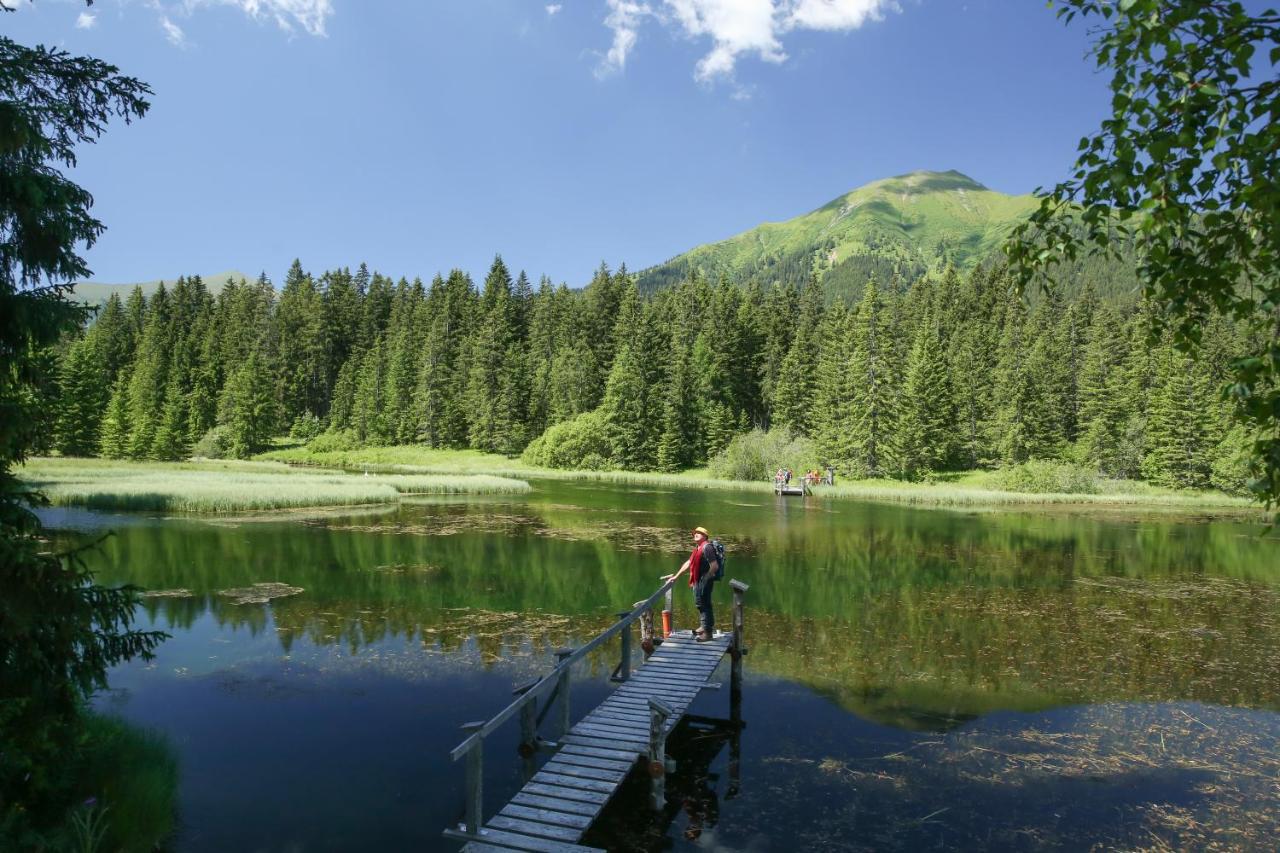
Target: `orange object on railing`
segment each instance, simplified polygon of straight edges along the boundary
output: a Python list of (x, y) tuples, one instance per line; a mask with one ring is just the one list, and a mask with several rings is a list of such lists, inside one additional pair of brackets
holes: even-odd
[(672, 611), (664, 609), (662, 612), (662, 617), (663, 637), (670, 637), (672, 633)]

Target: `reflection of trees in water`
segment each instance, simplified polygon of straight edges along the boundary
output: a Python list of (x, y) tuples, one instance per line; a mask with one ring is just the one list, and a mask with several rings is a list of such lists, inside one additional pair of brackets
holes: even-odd
[[(828, 501), (795, 502), (785, 518), (771, 507), (736, 506), (733, 495), (632, 495), (618, 489), (572, 490), (585, 506), (499, 503), (406, 507), (393, 516), (222, 526), (178, 521), (128, 525), (107, 542), (97, 563), (105, 580), (127, 580), (152, 589), (191, 588), (194, 598), (149, 599), (144, 607), (163, 622), (184, 629), (207, 611), (219, 624), (259, 632), (273, 625), (263, 606), (231, 604), (216, 592), (271, 581), (302, 587), (303, 594), (272, 602), (270, 612), (286, 650), (297, 639), (356, 648), (390, 639), (417, 639), (448, 652), (476, 644), (487, 659), (533, 647), (553, 647), (608, 624), (613, 613), (650, 593), (684, 548), (675, 510), (713, 519), (730, 546), (730, 573), (752, 583), (747, 632), (754, 639), (753, 669), (803, 681), (861, 711), (902, 726), (932, 728), (996, 707), (1032, 708), (1092, 698), (1182, 698), (1267, 707), (1280, 704), (1280, 684), (1268, 660), (1280, 658), (1277, 589), (1269, 567), (1280, 561), (1280, 541), (1258, 539), (1252, 526), (1194, 523), (1168, 518), (1116, 523), (1104, 517), (1039, 513), (967, 513)], [(683, 589), (676, 606), (685, 623), (692, 612)]]
[(1275, 709), (1280, 701), (1280, 590), (1247, 582), (1213, 578), (1200, 580), (1083, 579), (1063, 590), (956, 587), (910, 589), (848, 602), (849, 621), (792, 618), (752, 611), (748, 621), (752, 668), (803, 682), (862, 715), (900, 727), (941, 730), (974, 715), (999, 708), (1029, 710), (1082, 701), (1185, 699)]

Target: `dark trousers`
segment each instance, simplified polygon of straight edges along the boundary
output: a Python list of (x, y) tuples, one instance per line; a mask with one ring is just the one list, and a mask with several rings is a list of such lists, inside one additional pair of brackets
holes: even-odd
[(714, 616), (712, 600), (712, 593), (715, 581), (709, 576), (704, 576), (693, 588), (695, 606), (699, 613), (701, 629), (710, 635), (714, 630)]

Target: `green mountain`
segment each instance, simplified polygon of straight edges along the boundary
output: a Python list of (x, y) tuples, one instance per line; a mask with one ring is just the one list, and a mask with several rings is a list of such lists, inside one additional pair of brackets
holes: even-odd
[[(144, 295), (149, 297), (156, 291), (162, 282), (168, 287), (172, 287), (177, 278), (132, 283), (116, 284), (93, 282), (77, 282), (74, 286), (72, 297), (75, 301), (92, 306), (104, 305), (112, 294), (116, 294), (124, 301), (135, 287), (141, 287)], [(218, 294), (231, 279), (251, 279), (242, 273), (235, 271), (230, 271), (208, 276), (201, 276), (206, 288), (214, 295)]]
[(831, 294), (858, 292), (871, 273), (884, 283), (896, 274), (908, 283), (951, 264), (963, 269), (974, 265), (997, 248), (1012, 228), (1035, 209), (1039, 201), (1032, 195), (1009, 196), (987, 188), (959, 172), (919, 171), (873, 182), (837, 198), (814, 211), (780, 223), (767, 223), (721, 242), (703, 245), (639, 273), (640, 288), (648, 292), (679, 281), (695, 271), (715, 281), (723, 275), (736, 282), (791, 283), (802, 285), (816, 274)]

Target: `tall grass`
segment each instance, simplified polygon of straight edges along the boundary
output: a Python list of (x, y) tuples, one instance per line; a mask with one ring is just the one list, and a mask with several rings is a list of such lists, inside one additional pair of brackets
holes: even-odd
[[(884, 479), (844, 481), (833, 487), (816, 486), (812, 492), (818, 497), (943, 507), (1064, 506), (1104, 507), (1109, 506), (1195, 511), (1208, 509), (1238, 512), (1261, 511), (1251, 500), (1215, 492), (1192, 492), (1159, 488), (1143, 482), (1100, 479), (1090, 481), (1090, 492), (1045, 491), (1041, 492), (1015, 491), (1007, 487), (999, 470), (937, 475), (934, 482), (912, 482)], [(258, 458), (302, 464), (335, 466), (393, 473), (425, 473), (486, 474), (554, 480), (574, 480), (654, 487), (728, 490), (772, 494), (774, 484), (767, 480), (736, 480), (713, 476), (709, 469), (694, 469), (677, 474), (543, 469), (504, 456), (473, 451), (440, 450), (410, 445), (315, 452), (304, 446), (268, 453)]]
[(25, 482), (42, 491), (53, 504), (101, 509), (145, 511), (218, 512), (368, 504), (395, 502), (405, 495), (519, 494), (530, 490), (527, 482), (488, 475), (362, 475), (336, 471), (304, 471), (278, 463), (248, 462), (152, 463), (74, 459), (35, 459), (19, 470)]
[(178, 777), (177, 760), (168, 742), (158, 734), (135, 727), (114, 716), (90, 714), (86, 722), (86, 739), (75, 778), (81, 802), (73, 812), (67, 832), (69, 849), (93, 849), (105, 851), (149, 851), (158, 849), (173, 830)]

